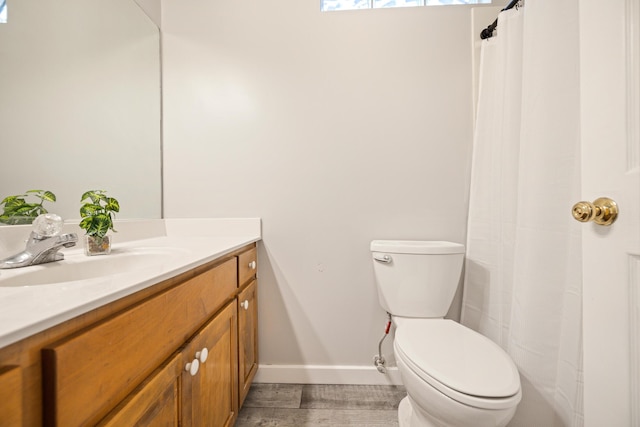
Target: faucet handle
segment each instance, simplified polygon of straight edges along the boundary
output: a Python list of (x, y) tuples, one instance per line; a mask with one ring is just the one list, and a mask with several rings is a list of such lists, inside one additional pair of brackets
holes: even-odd
[(56, 236), (60, 234), (62, 230), (64, 223), (62, 219), (59, 215), (51, 213), (46, 213), (38, 216), (33, 222), (33, 232), (37, 234), (38, 238), (46, 238)]

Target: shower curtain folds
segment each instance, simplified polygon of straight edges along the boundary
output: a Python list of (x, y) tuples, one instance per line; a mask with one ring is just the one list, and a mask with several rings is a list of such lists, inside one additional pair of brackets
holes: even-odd
[(582, 346), (581, 231), (578, 223), (572, 220), (567, 204), (580, 198), (578, 26), (578, 0), (537, 0), (522, 8), (503, 11), (498, 16), (499, 34), (482, 42), (479, 88), (471, 179), (462, 323), (494, 340), (509, 353), (518, 367), (521, 376), (523, 399), (509, 426), (582, 426)]

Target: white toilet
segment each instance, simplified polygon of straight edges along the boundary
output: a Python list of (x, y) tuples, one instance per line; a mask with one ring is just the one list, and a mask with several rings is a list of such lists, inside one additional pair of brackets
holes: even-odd
[(400, 404), (398, 416), (400, 427), (427, 427), (436, 426), (467, 427), (504, 427), (511, 419), (521, 398), (520, 380), (516, 366), (506, 352), (488, 338), (451, 320), (444, 319), (455, 294), (460, 277), (464, 256), (464, 245), (440, 241), (398, 241), (376, 240), (370, 243), (380, 304), (391, 316), (396, 327), (394, 350), (399, 371), (408, 395)]

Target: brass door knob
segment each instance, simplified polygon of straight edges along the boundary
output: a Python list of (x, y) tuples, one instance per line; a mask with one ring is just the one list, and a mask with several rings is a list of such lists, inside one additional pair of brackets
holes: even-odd
[(584, 201), (579, 202), (574, 205), (572, 211), (573, 216), (577, 221), (584, 222), (594, 221), (597, 225), (611, 225), (616, 219), (618, 215), (618, 207), (615, 201), (606, 197), (602, 197), (595, 200), (593, 203)]

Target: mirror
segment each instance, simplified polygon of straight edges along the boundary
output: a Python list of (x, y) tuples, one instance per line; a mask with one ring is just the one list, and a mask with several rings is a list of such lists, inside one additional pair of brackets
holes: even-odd
[(30, 190), (49, 190), (56, 194), (57, 202), (44, 204), (48, 210), (67, 219), (79, 219), (80, 197), (86, 190), (99, 189), (118, 199), (121, 207), (118, 219), (161, 218), (161, 116), (160, 47), (159, 30), (134, 0), (8, 0), (8, 22), (0, 25), (0, 135), (2, 147), (0, 158), (0, 199)]

